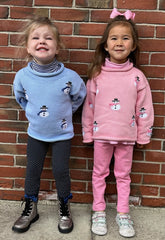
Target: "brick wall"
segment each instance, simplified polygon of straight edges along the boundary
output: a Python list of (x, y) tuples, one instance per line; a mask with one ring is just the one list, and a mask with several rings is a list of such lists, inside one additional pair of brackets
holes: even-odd
[[(139, 31), (141, 47), (141, 63), (151, 86), (154, 104), (155, 114), (155, 121), (152, 140), (143, 150), (135, 149), (133, 160), (131, 192), (131, 202), (146, 206), (165, 206), (165, 39), (165, 4), (164, 0), (136, 1), (132, 0), (65, 0), (61, 1), (57, 0), (1, 0), (0, 3), (0, 199), (19, 200), (23, 195), (24, 181), (26, 166), (26, 145), (27, 137), (26, 133), (27, 123), (24, 113), (19, 107), (14, 98), (12, 85), (15, 72), (21, 68), (24, 63), (24, 59), (19, 59), (17, 52), (18, 49), (17, 40), (22, 23), (32, 14), (37, 14), (50, 17), (58, 26), (64, 43), (66, 48), (61, 53), (62, 58), (66, 66), (77, 71), (86, 81), (86, 74), (88, 65), (91, 60), (96, 44), (103, 32), (106, 22), (113, 7), (116, 7), (122, 11), (129, 9), (133, 10), (136, 14), (136, 20)], [(72, 142), (72, 148), (70, 162), (73, 198), (73, 202), (92, 203), (92, 194), (91, 179), (93, 159), (93, 148), (82, 145), (81, 126), (81, 107), (78, 112), (74, 115), (75, 136)], [(55, 182), (51, 170), (51, 152), (49, 152), (46, 159), (42, 176), (40, 198), (56, 198), (55, 191)], [(106, 198), (108, 202), (116, 201), (116, 192), (115, 179), (113, 173), (113, 163), (111, 169), (111, 173), (107, 180)]]

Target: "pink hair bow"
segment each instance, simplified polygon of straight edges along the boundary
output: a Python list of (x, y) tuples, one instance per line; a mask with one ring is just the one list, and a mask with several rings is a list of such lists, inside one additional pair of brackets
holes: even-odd
[(115, 7), (110, 15), (110, 19), (111, 17), (112, 19), (120, 15), (123, 15), (127, 20), (132, 19), (130, 20), (134, 20), (135, 16), (135, 13), (133, 13), (129, 10), (128, 10), (124, 13), (123, 14), (118, 11), (117, 10)]

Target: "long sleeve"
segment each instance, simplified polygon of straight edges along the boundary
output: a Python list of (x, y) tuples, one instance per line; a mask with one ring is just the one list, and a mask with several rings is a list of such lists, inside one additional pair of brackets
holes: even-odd
[(144, 88), (143, 88), (138, 91), (136, 108), (137, 124), (137, 143), (142, 144), (146, 144), (150, 142), (150, 140), (152, 133), (152, 128), (154, 120), (154, 112), (153, 108), (152, 97), (150, 87), (147, 81), (147, 79), (145, 79), (146, 84)]
[(72, 102), (72, 109), (73, 113), (76, 111), (83, 102), (86, 95), (86, 88), (84, 83), (83, 81), (79, 84), (78, 85), (78, 86), (74, 95), (71, 96)]
[(84, 143), (88, 143), (93, 142), (93, 128), (94, 114), (95, 98), (96, 92), (96, 88), (95, 84), (93, 80), (88, 80), (86, 87), (87, 87), (87, 94), (83, 108), (82, 117), (83, 136), (83, 141)]
[(13, 86), (14, 88), (14, 92), (16, 100), (21, 107), (21, 108), (25, 110), (28, 100), (27, 99), (26, 93), (22, 86), (21, 82), (17, 74), (16, 73), (16, 77), (15, 77)]

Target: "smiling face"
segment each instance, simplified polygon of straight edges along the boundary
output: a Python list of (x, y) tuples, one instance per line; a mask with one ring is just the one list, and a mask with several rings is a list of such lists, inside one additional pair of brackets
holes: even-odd
[(117, 25), (113, 27), (112, 27), (109, 33), (107, 41), (105, 48), (105, 50), (109, 52), (110, 57), (110, 61), (115, 63), (119, 64), (123, 63), (127, 61), (129, 55), (135, 48), (134, 44), (131, 30), (129, 26), (123, 25)]
[(34, 58), (37, 63), (41, 65), (50, 63), (51, 62), (52, 62), (56, 54), (58, 54), (58, 47), (56, 39), (51, 27), (50, 27), (46, 25), (42, 25), (42, 26), (37, 27), (32, 30), (31, 31), (28, 38), (27, 45), (27, 52)]

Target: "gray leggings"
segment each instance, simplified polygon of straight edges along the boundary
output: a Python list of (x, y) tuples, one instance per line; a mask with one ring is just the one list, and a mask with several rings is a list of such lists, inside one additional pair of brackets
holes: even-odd
[(69, 163), (71, 143), (71, 140), (69, 140), (54, 142), (48, 143), (50, 142), (45, 142), (37, 140), (29, 136), (28, 138), (27, 151), (27, 164), (25, 184), (25, 194), (29, 196), (35, 196), (37, 197), (39, 192), (40, 186), (40, 179), (43, 168), (45, 158), (48, 151), (50, 145), (52, 148), (52, 167), (53, 173), (56, 183), (56, 187), (58, 195), (58, 197), (63, 198), (67, 197), (70, 193), (70, 184)]

